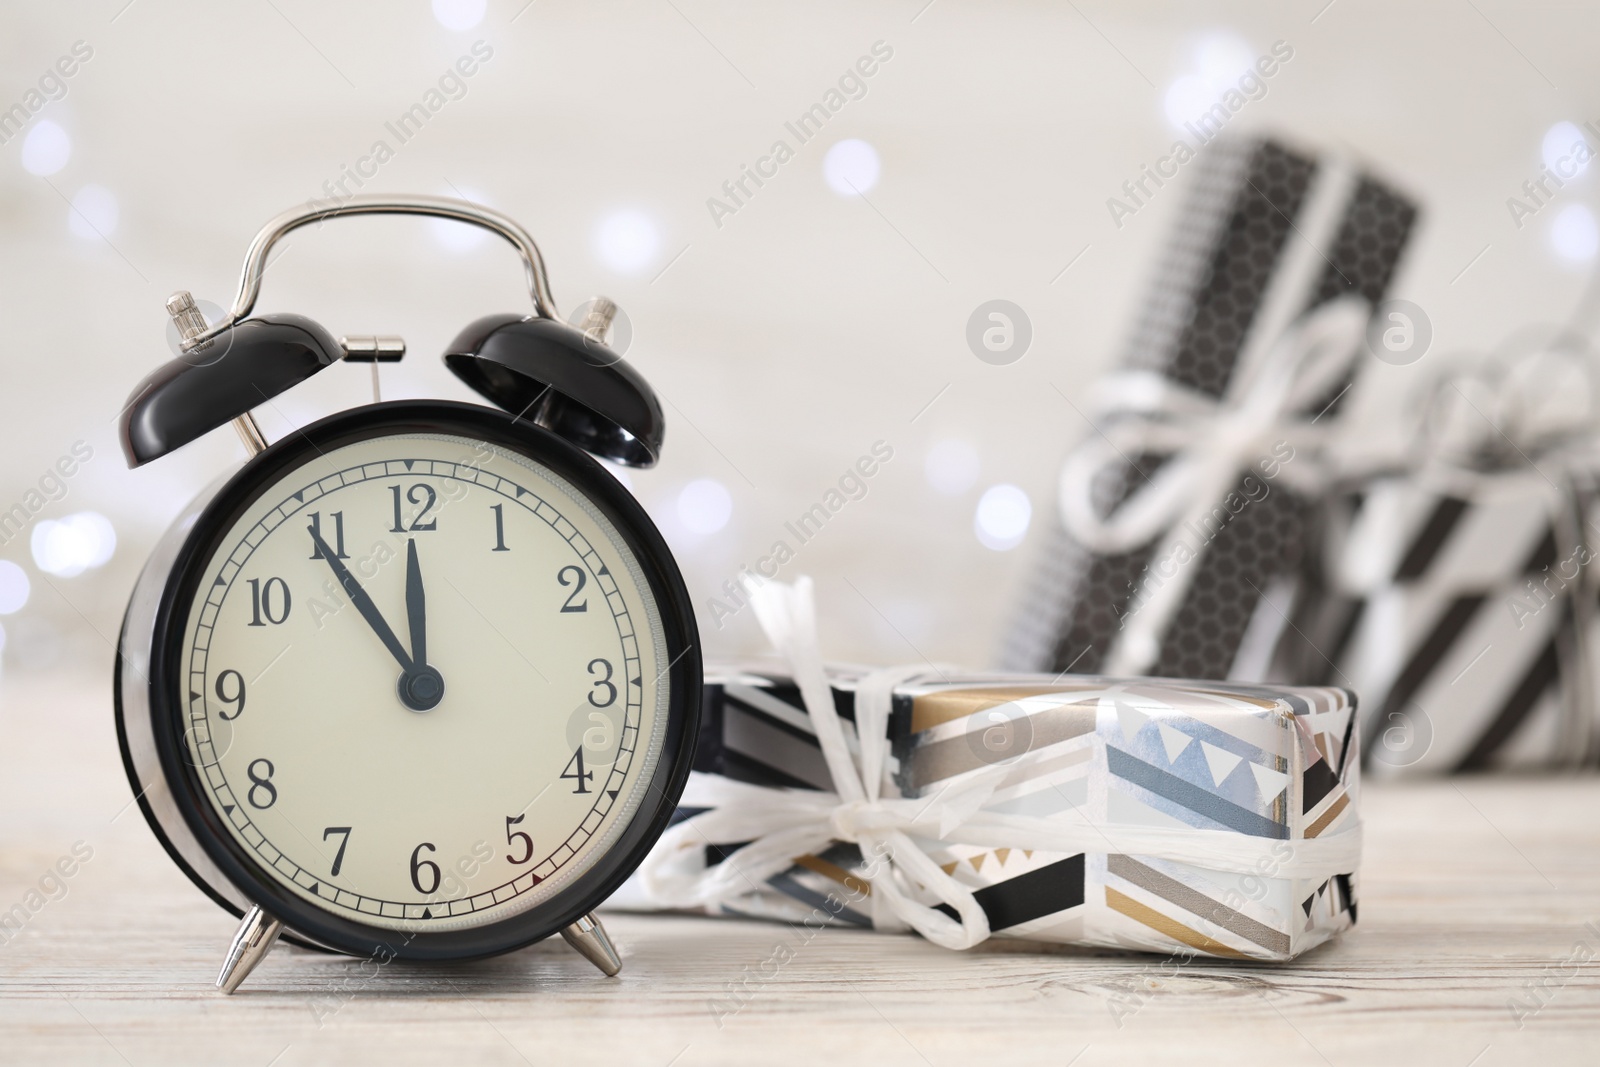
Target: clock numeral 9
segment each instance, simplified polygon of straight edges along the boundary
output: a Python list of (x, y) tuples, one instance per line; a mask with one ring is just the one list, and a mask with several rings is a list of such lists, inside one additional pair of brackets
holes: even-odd
[[(336, 556), (341, 559), (349, 558), (345, 550), (344, 535), (343, 511), (331, 513), (335, 533), (333, 547)], [(319, 512), (310, 512), (309, 516), (311, 523), (311, 527), (317, 538), (323, 538)], [(325, 558), (315, 539), (313, 541), (313, 553), (309, 558), (314, 560)]]
[[(274, 766), (270, 760), (260, 757), (250, 763), (247, 768), (247, 775), (252, 783), (246, 797), (251, 806), (259, 810), (264, 810), (273, 806), (278, 798), (277, 789), (270, 780), (275, 771)], [(265, 773), (258, 775), (257, 766), (265, 766)], [(256, 799), (259, 791), (265, 794), (265, 801)]]
[[(222, 703), (233, 705), (233, 714), (223, 711), (217, 713), (221, 719), (230, 721), (237, 718), (244, 709), (246, 697), (246, 686), (241, 674), (236, 670), (228, 669), (219, 674), (214, 687), (215, 694)], [(229, 695), (226, 684), (230, 676), (236, 683), (233, 695)]]
[[(267, 578), (264, 583), (259, 579), (250, 579), (247, 584), (251, 586), (252, 612), (252, 621), (247, 625), (255, 627), (263, 626), (267, 623), (278, 625), (286, 621), (291, 609), (292, 600), (289, 588), (285, 580), (279, 577)], [(280, 591), (278, 611), (274, 611), (273, 597), (275, 588)]]
[[(441, 871), (437, 864), (430, 860), (419, 858), (421, 851), (426, 848), (431, 854), (436, 849), (432, 843), (424, 842), (413, 851), (410, 862), (410, 874), (413, 885), (417, 892), (424, 894), (434, 893), (438, 888), (441, 880)], [(425, 887), (419, 874), (425, 869), (431, 873), (431, 883)]]
[(410, 531), (432, 531), (437, 529), (437, 520), (422, 521), (437, 504), (437, 493), (433, 488), (425, 483), (413, 484), (406, 492), (405, 497), (412, 505), (420, 505), (420, 509), (412, 520), (409, 526), (405, 526), (402, 511), (401, 487), (397, 485), (389, 487), (393, 497), (393, 512), (394, 524), (390, 532), (399, 533)]
[(520, 838), (524, 846), (524, 854), (520, 859), (508, 853), (505, 858), (513, 864), (523, 864), (529, 862), (533, 856), (534, 846), (530, 836), (526, 833), (521, 831), (512, 832), (511, 826), (524, 822), (525, 815), (505, 816), (506, 827), (505, 828), (508, 845), (514, 844)]
[[(583, 589), (586, 583), (586, 575), (583, 569), (574, 565), (569, 565), (559, 569), (557, 577), (558, 582), (562, 587), (575, 586), (560, 610), (563, 613), (587, 612), (587, 599), (574, 605), (574, 601)], [(569, 581), (569, 573), (572, 577)]]
[(604, 677), (593, 683), (593, 689), (598, 690), (603, 687), (606, 692), (605, 698), (601, 700), (596, 700), (596, 692), (592, 691), (588, 694), (588, 701), (597, 708), (604, 708), (613, 705), (618, 695), (617, 686), (610, 680), (615, 670), (607, 659), (597, 658), (590, 661), (587, 667), (588, 674), (595, 675), (597, 664), (604, 668)]

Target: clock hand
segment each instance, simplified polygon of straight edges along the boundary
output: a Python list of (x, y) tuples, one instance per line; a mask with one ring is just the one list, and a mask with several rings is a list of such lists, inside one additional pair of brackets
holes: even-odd
[(307, 529), (323, 558), (327, 560), (337, 579), (359, 612), (400, 665), (405, 672), (410, 673), (414, 667), (412, 660), (382, 616), (376, 606), (356, 579), (322, 538), (314, 524)]
[(425, 594), (422, 583), (415, 540), (411, 538), (407, 544), (407, 563), (405, 597), (411, 643), (411, 658), (414, 665), (418, 667), (427, 665), (426, 644)]

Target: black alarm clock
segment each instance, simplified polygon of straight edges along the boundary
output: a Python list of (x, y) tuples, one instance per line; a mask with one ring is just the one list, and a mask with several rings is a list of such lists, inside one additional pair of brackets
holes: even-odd
[[(515, 221), (478, 205), (435, 197), (365, 197), (279, 215), (253, 239), (233, 309), (209, 324), (186, 292), (168, 300), (182, 352), (136, 387), (120, 419), (129, 466), (146, 464), (231, 420), (251, 457), (200, 495), (173, 524), (138, 579), (120, 635), (114, 690), (122, 758), (142, 812), (173, 861), (215, 902), (242, 919), (216, 984), (231, 994), (281, 934), (300, 945), (379, 959), (458, 960), (508, 952), (558, 932), (609, 976), (621, 962), (592, 911), (631, 874), (668, 823), (689, 771), (699, 709), (701, 662), (691, 602), (667, 545), (637, 502), (595, 457), (644, 468), (656, 462), (664, 430), (652, 388), (604, 342), (614, 305), (600, 298), (577, 326), (558, 319), (538, 247)], [(452, 371), (496, 407), (445, 401), (376, 402), (335, 414), (267, 445), (250, 411), (336, 362), (374, 363), (404, 356), (399, 338), (339, 338), (301, 315), (252, 315), (269, 249), (287, 232), (336, 216), (415, 213), (488, 227), (521, 253), (535, 312), (484, 317), (462, 330), (443, 357)]]

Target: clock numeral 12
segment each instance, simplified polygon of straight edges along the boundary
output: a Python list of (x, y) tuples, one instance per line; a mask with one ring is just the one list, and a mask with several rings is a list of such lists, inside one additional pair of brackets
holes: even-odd
[(592, 791), (586, 787), (586, 782), (591, 782), (594, 777), (593, 771), (585, 771), (584, 751), (581, 744), (575, 751), (573, 756), (560, 776), (561, 779), (576, 780), (577, 784), (572, 793), (576, 794), (586, 794)]
[[(345, 550), (344, 535), (343, 511), (331, 513), (335, 534), (333, 547), (337, 557), (341, 559), (349, 558)], [(316, 534), (317, 538), (322, 538), (322, 531), (319, 512), (311, 512), (309, 516), (312, 528)], [(313, 552), (310, 558), (314, 560), (324, 558), (321, 549), (314, 539), (313, 544)]]
[[(293, 602), (288, 585), (282, 577), (272, 577), (263, 582), (259, 579), (251, 579), (246, 583), (251, 587), (252, 611), (252, 621), (247, 625), (258, 627), (270, 623), (275, 625), (282, 624), (288, 617)], [(273, 592), (275, 587), (281, 591), (280, 610), (273, 612)]]
[(437, 529), (437, 520), (422, 521), (432, 510), (437, 502), (437, 493), (433, 488), (425, 483), (413, 484), (406, 492), (405, 499), (414, 505), (420, 505), (420, 509), (412, 520), (409, 526), (403, 524), (401, 487), (397, 485), (389, 487), (393, 497), (393, 512), (394, 524), (390, 532), (399, 533), (410, 531), (432, 531)]

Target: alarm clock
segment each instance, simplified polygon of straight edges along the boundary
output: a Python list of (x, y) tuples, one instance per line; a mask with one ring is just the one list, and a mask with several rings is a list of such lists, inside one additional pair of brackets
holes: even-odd
[[(216, 985), (231, 994), (281, 935), (299, 945), (387, 961), (469, 959), (510, 951), (558, 933), (609, 976), (621, 961), (593, 910), (627, 878), (668, 824), (690, 768), (700, 698), (701, 660), (693, 610), (672, 554), (644, 510), (596, 457), (641, 468), (655, 463), (663, 437), (662, 409), (648, 383), (604, 341), (615, 306), (600, 297), (577, 326), (558, 319), (539, 248), (516, 221), (476, 204), (440, 198), (365, 196), (279, 215), (251, 242), (233, 309), (209, 323), (186, 292), (168, 301), (181, 352), (136, 387), (119, 420), (129, 466), (146, 464), (231, 421), (250, 457), (195, 498), (160, 541), (137, 583), (121, 630), (114, 681), (116, 722), (125, 769), (143, 815), (173, 861), (209, 898), (241, 919)], [(525, 266), (534, 313), (483, 317), (460, 332), (443, 356), (448, 368), (494, 407), (441, 400), (379, 402), (376, 364), (404, 357), (400, 338), (334, 337), (310, 318), (253, 312), (270, 248), (299, 226), (362, 213), (444, 217), (488, 228), (516, 248)], [(371, 363), (375, 402), (338, 413), (267, 443), (250, 411), (340, 361)]]

